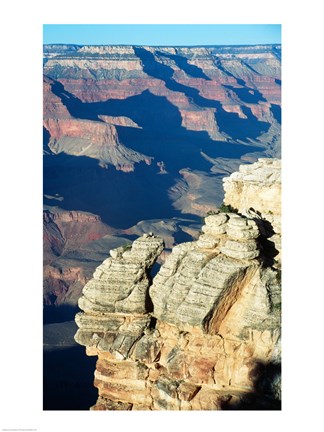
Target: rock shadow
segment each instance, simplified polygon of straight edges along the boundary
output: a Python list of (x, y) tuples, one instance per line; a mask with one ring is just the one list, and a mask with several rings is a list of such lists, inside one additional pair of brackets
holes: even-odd
[(218, 69), (222, 71), (226, 76), (230, 76), (232, 78), (239, 84), (243, 86), (245, 86), (245, 81), (242, 79), (237, 77), (232, 73), (229, 70), (225, 69), (219, 57), (218, 56), (214, 56), (214, 63)]
[(44, 305), (43, 310), (43, 324), (62, 323), (62, 322), (74, 320), (76, 313), (80, 311), (79, 307), (65, 304), (61, 305)]
[(279, 253), (275, 246), (275, 243), (269, 239), (275, 234), (274, 229), (272, 225), (268, 220), (255, 218), (252, 220), (254, 220), (258, 227), (260, 232), (259, 242), (261, 246), (262, 253), (262, 257), (264, 262), (266, 266), (272, 267), (275, 263), (275, 258)]
[[(104, 223), (114, 227), (123, 229), (137, 224), (140, 220), (153, 219), (161, 219), (181, 216), (180, 212), (174, 209), (167, 193), (168, 189), (174, 184), (174, 175), (156, 175), (157, 169), (153, 166), (147, 166), (143, 164), (139, 164), (134, 172), (127, 173), (116, 170), (112, 167), (105, 169), (101, 168), (96, 160), (85, 157), (70, 156), (62, 153), (53, 158), (44, 158), (44, 181), (43, 186), (44, 194), (52, 196), (58, 194), (64, 198), (60, 203), (60, 207), (66, 210), (75, 210), (84, 211), (99, 215)], [(49, 200), (45, 198), (44, 202), (50, 204)]]
[(93, 110), (89, 109), (88, 103), (84, 103), (79, 99), (71, 93), (67, 91), (61, 83), (51, 78), (51, 89), (54, 94), (59, 97), (62, 103), (67, 109), (74, 118), (85, 119), (96, 121), (102, 121), (98, 116), (98, 114)]
[(202, 78), (206, 80), (211, 80), (203, 71), (201, 68), (195, 65), (188, 63), (188, 59), (185, 57), (178, 55), (164, 53), (160, 51), (155, 52), (158, 56), (168, 58), (174, 61), (178, 67), (184, 71), (188, 76), (195, 78)]
[[(104, 102), (84, 103), (66, 91), (61, 83), (53, 83), (54, 90), (64, 103), (71, 114), (77, 118), (100, 121), (99, 115), (127, 116), (136, 122), (141, 128), (117, 126), (119, 141), (129, 148), (154, 157), (153, 164), (137, 163), (133, 172), (126, 173), (109, 166), (107, 170), (100, 167), (97, 160), (81, 156), (74, 156), (61, 153), (54, 156), (44, 155), (44, 194), (52, 196), (58, 194), (64, 198), (59, 207), (69, 210), (81, 210), (100, 215), (104, 222), (116, 228), (127, 228), (144, 219), (160, 219), (182, 216), (173, 207), (167, 192), (179, 178), (179, 170), (185, 167), (195, 170), (208, 171), (212, 164), (202, 156), (201, 151), (213, 157), (239, 158), (245, 153), (264, 149), (257, 146), (212, 141), (206, 131), (190, 131), (183, 127), (181, 115), (178, 108), (168, 101), (166, 97), (156, 96), (147, 90), (140, 94), (123, 100), (108, 100)], [(159, 175), (158, 161), (164, 161), (167, 174)]]
[[(129, 117), (146, 130), (155, 130), (158, 136), (164, 129), (169, 128), (170, 132), (174, 130), (175, 126), (181, 124), (181, 116), (179, 110), (165, 98), (165, 102), (168, 106), (168, 110), (158, 105), (162, 99), (158, 100), (156, 95), (154, 101), (147, 101), (148, 90), (143, 92), (143, 100), (138, 100), (137, 96), (131, 97), (124, 100), (109, 100), (104, 102), (84, 103), (67, 91), (60, 82), (52, 80), (52, 92), (60, 98), (73, 117), (91, 120), (101, 121), (98, 115), (125, 115)], [(270, 128), (270, 124), (259, 120), (253, 115), (251, 109), (246, 107), (244, 113), (246, 118), (240, 118), (238, 114), (227, 112), (219, 101), (204, 98), (199, 94), (199, 90), (179, 83), (173, 79), (174, 70), (169, 66), (158, 62), (151, 52), (141, 47), (134, 47), (135, 52), (142, 62), (144, 72), (153, 77), (163, 81), (168, 89), (175, 92), (180, 92), (186, 95), (191, 103), (199, 108), (216, 108), (215, 118), (220, 130), (234, 140), (246, 141), (248, 139), (255, 139)], [(264, 99), (259, 91), (252, 89), (238, 89), (231, 86), (227, 86), (243, 100), (256, 103)], [(190, 69), (191, 73), (198, 75), (199, 73), (195, 67)], [(146, 108), (146, 117), (139, 112)], [(240, 84), (245, 85), (243, 80), (235, 78)], [(150, 103), (146, 107), (144, 103)]]
[[(266, 100), (263, 96), (260, 91), (254, 88), (250, 88), (243, 79), (239, 78), (232, 73), (228, 70), (224, 68), (219, 58), (215, 58), (215, 65), (226, 75), (231, 77), (236, 80), (237, 83), (243, 87), (239, 88), (229, 85), (224, 85), (222, 86), (232, 91), (242, 102), (246, 103), (250, 103), (257, 104), (260, 102), (266, 102)], [(260, 75), (260, 73), (255, 70), (249, 65), (241, 60), (241, 64), (245, 67), (251, 70), (252, 74)]]
[[(192, 236), (186, 232), (182, 230), (177, 230), (174, 234), (174, 240), (176, 245), (179, 244), (186, 242), (190, 242), (194, 240)], [(199, 220), (199, 217), (197, 217), (197, 220)]]
[[(136, 55), (140, 58), (142, 63), (144, 72), (156, 78), (164, 81), (167, 88), (171, 90), (184, 93), (192, 103), (202, 108), (216, 108), (215, 117), (221, 132), (223, 132), (234, 140), (240, 140), (255, 139), (263, 133), (266, 133), (270, 127), (270, 123), (259, 121), (252, 113), (251, 109), (245, 108), (246, 119), (240, 118), (237, 113), (230, 113), (225, 110), (220, 102), (204, 98), (199, 94), (199, 90), (179, 83), (172, 78), (174, 72), (172, 68), (156, 61), (153, 54), (145, 49), (137, 47), (135, 50)], [(262, 96), (260, 92), (255, 91), (253, 100), (259, 101)], [(246, 98), (247, 90), (243, 92)]]
[(266, 102), (266, 100), (258, 90), (247, 87), (246, 86), (244, 82), (245, 87), (244, 88), (240, 88), (234, 87), (230, 85), (224, 85), (224, 87), (232, 91), (241, 101), (246, 103), (257, 104), (260, 102)]
[(98, 396), (98, 391), (93, 385), (97, 357), (90, 357), (86, 355), (84, 347), (71, 347), (73, 348), (60, 349), (49, 351), (44, 351), (43, 358), (43, 410), (89, 410), (90, 407), (95, 404)]
[(280, 124), (281, 124), (281, 106), (276, 104), (271, 104), (270, 109), (271, 112), (276, 121)]
[(48, 145), (50, 140), (50, 135), (48, 131), (44, 126), (43, 129), (43, 154), (52, 155), (53, 153), (51, 149), (50, 149)]
[(281, 363), (269, 362), (268, 363), (257, 361), (250, 373), (250, 378), (253, 384), (253, 391), (244, 395), (241, 395), (237, 401), (231, 395), (223, 401), (221, 405), (221, 410), (281, 410)]

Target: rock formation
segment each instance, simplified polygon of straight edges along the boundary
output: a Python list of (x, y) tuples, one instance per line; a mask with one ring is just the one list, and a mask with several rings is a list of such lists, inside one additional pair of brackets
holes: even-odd
[[(98, 400), (91, 410), (210, 410), (233, 409), (280, 409), (280, 333), (281, 301), (279, 259), (267, 245), (270, 221), (264, 215), (275, 215), (277, 223), (280, 218), (280, 161), (261, 159), (256, 163), (242, 169), (224, 182), (226, 190), (226, 203), (241, 211), (213, 214), (206, 217), (199, 240), (176, 245), (152, 281), (149, 272), (163, 248), (163, 240), (151, 233), (138, 238), (129, 250), (118, 248), (110, 251), (110, 255), (95, 272), (93, 278), (85, 286), (78, 304), (83, 311), (75, 316), (79, 328), (74, 340), (86, 347), (87, 355), (98, 355), (94, 383), (99, 392)], [(272, 201), (271, 195), (275, 189), (279, 195)], [(237, 189), (240, 195), (231, 195)]]
[[(107, 356), (117, 362), (128, 358), (130, 352), (141, 338), (144, 333), (151, 326), (152, 316), (149, 312), (151, 305), (148, 295), (148, 289), (151, 283), (149, 272), (163, 248), (163, 240), (157, 236), (145, 234), (133, 243), (131, 249), (119, 248), (110, 251), (111, 257), (107, 259), (95, 271), (93, 279), (86, 284), (83, 290), (83, 295), (79, 301), (79, 306), (84, 312), (76, 315), (76, 322), (80, 328), (74, 339), (81, 344), (86, 345), (88, 350), (98, 350), (105, 354), (101, 361), (103, 369), (105, 367)], [(132, 373), (128, 380), (133, 378), (133, 374), (127, 363), (123, 376), (128, 370)], [(100, 376), (102, 369), (98, 363), (97, 376)], [(115, 372), (111, 370), (114, 376), (119, 365), (114, 363)], [(136, 365), (133, 371), (136, 372)]]
[(274, 247), (277, 252), (275, 259), (278, 263), (280, 261), (281, 241), (281, 161), (278, 159), (272, 159), (260, 158), (257, 162), (251, 165), (244, 165), (240, 166), (239, 171), (232, 174), (223, 180), (225, 193), (224, 204), (230, 204), (242, 214), (254, 218), (259, 225), (262, 232), (263, 236), (267, 238), (267, 244), (273, 243)]

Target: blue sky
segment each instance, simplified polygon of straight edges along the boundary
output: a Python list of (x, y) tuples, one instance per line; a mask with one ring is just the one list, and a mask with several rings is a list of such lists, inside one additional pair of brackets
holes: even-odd
[(43, 43), (89, 44), (97, 45), (112, 44), (149, 45), (219, 45), (262, 44), (281, 43), (281, 25), (277, 24), (181, 24), (99, 24), (95, 25), (91, 24), (45, 24), (43, 27)]

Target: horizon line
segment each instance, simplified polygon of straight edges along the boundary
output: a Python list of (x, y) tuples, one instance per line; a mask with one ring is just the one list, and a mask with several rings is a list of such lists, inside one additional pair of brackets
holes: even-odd
[(48, 45), (74, 46), (92, 46), (96, 47), (107, 46), (138, 46), (161, 47), (225, 47), (229, 46), (233, 47), (252, 46), (264, 46), (279, 45), (283, 44), (280, 42), (266, 43), (242, 44), (214, 44), (182, 45), (163, 45), (157, 44), (159, 45), (151, 44), (120, 44), (116, 43), (108, 44), (92, 44), (68, 43), (60, 42), (58, 43), (43, 43), (43, 46)]

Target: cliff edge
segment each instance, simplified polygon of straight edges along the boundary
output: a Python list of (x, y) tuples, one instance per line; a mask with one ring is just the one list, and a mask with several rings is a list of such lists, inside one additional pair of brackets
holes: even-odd
[(280, 368), (281, 299), (280, 270), (281, 206), (280, 159), (259, 159), (256, 163), (240, 167), (239, 171), (224, 180), (225, 203), (232, 210), (206, 216), (199, 240), (176, 245), (153, 280), (149, 274), (163, 247), (163, 240), (151, 233), (138, 238), (128, 251), (118, 247), (110, 252), (111, 256), (97, 268), (92, 279), (85, 286), (78, 304), (83, 311), (75, 315), (79, 329), (74, 339), (86, 348), (87, 354), (98, 356), (94, 384), (99, 390), (98, 400), (91, 410), (175, 410), (280, 409)]

